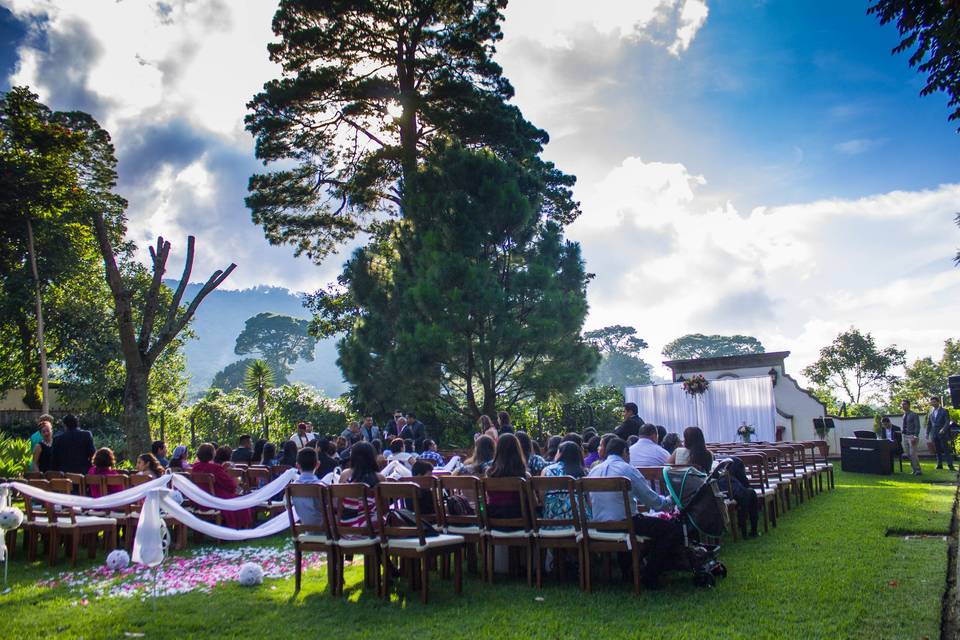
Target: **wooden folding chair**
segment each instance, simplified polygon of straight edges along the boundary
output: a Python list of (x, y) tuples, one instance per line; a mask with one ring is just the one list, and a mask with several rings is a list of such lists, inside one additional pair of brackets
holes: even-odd
[[(637, 535), (632, 516), (631, 504), (632, 500), (630, 481), (626, 477), (610, 477), (582, 478), (577, 481), (578, 502), (581, 515), (584, 565), (582, 569), (585, 582), (585, 591), (592, 592), (592, 581), (591, 554), (628, 553), (631, 559), (635, 594), (639, 594), (641, 585), (641, 546), (649, 541), (648, 537)], [(624, 519), (598, 521), (585, 509), (594, 493), (615, 493), (622, 497)]]
[[(442, 519), (444, 532), (462, 536), (466, 542), (468, 570), (475, 574), (478, 573), (477, 564), (478, 556), (480, 560), (479, 574), (486, 580), (487, 555), (486, 538), (484, 529), (482, 495), (480, 479), (474, 476), (443, 476), (439, 479), (441, 495)], [(472, 513), (450, 513), (450, 498), (462, 498), (459, 503), (467, 505)]]
[[(454, 558), (454, 592), (459, 595), (462, 591), (462, 573), (464, 538), (458, 535), (443, 533), (427, 536), (425, 527), (427, 523), (421, 498), (427, 496), (420, 485), (405, 481), (379, 483), (376, 488), (377, 509), (380, 519), (381, 542), (385, 558), (396, 557), (413, 561), (419, 570), (410, 575), (419, 575), (422, 602), (427, 605), (429, 597), (429, 567), (434, 559), (452, 554)], [(404, 504), (413, 513), (414, 525), (392, 520), (390, 513), (393, 504)], [(383, 596), (389, 598), (391, 575), (390, 567), (385, 566)], [(429, 494), (433, 502), (433, 514), (440, 513), (436, 491)]]
[[(259, 466), (249, 467), (244, 471), (244, 482), (251, 492), (259, 489), (271, 482), (273, 478), (269, 469)], [(268, 518), (277, 515), (285, 510), (285, 501), (267, 500), (254, 507), (254, 514), (261, 513), (265, 513)]]
[[(487, 580), (492, 583), (494, 578), (495, 550), (497, 546), (521, 549), (525, 555), (528, 586), (532, 586), (533, 572), (533, 543), (526, 482), (525, 478), (514, 477), (510, 478), (485, 478), (480, 481), (486, 507), (485, 532), (487, 539)], [(491, 493), (516, 494), (520, 514), (516, 517), (499, 517), (492, 514), (490, 508)]]
[[(564, 566), (559, 553), (576, 549), (579, 571), (579, 582), (581, 589), (585, 589), (582, 534), (580, 516), (574, 479), (568, 476), (558, 477), (547, 477), (539, 476), (531, 478), (529, 484), (537, 587), (542, 589), (542, 576), (545, 559), (544, 552), (548, 549), (555, 550), (555, 567), (559, 568), (558, 573), (562, 578)], [(556, 499), (565, 500), (568, 507), (569, 518), (548, 518), (543, 513), (543, 509), (548, 499)]]
[[(744, 466), (750, 484), (749, 488), (754, 490), (761, 504), (761, 509), (763, 518), (764, 532), (768, 533), (770, 523), (776, 528), (777, 518), (777, 492), (775, 487), (771, 487), (768, 481), (766, 461), (764, 455), (759, 453), (740, 453), (735, 456), (740, 459)], [(731, 527), (736, 529), (739, 527)]]
[[(295, 552), (295, 592), (300, 592), (303, 560), (303, 552), (317, 552), (326, 554), (328, 586), (331, 595), (337, 595), (338, 587), (341, 583), (342, 566), (338, 562), (334, 538), (331, 532), (332, 512), (328, 487), (318, 483), (301, 484), (292, 482), (285, 489), (285, 503), (290, 522)], [(294, 512), (297, 502), (312, 501), (322, 516), (322, 522), (309, 524), (303, 522), (295, 517)]]
[[(663, 472), (664, 466), (638, 467), (635, 467), (648, 482), (653, 490), (662, 495), (666, 495), (663, 485)], [(682, 466), (673, 466), (670, 468), (685, 468)]]
[[(35, 512), (31, 503), (31, 498), (27, 498), (25, 502), (28, 520), (35, 532), (44, 532), (48, 537), (48, 562), (52, 567), (56, 562), (60, 541), (69, 538), (71, 542), (71, 565), (76, 566), (81, 539), (86, 537), (88, 541), (88, 554), (91, 559), (96, 555), (97, 539), (100, 532), (104, 533), (104, 542), (105, 552), (116, 548), (117, 534), (116, 523), (114, 518), (79, 515), (72, 509), (61, 507), (52, 501), (40, 501), (45, 511), (45, 517)], [(43, 481), (31, 481), (31, 485), (53, 492), (70, 494), (72, 490), (72, 483), (64, 478), (54, 478), (45, 485), (33, 484)], [(35, 546), (31, 544), (32, 550), (27, 555), (32, 560), (35, 556)]]
[[(362, 555), (364, 559), (364, 576), (366, 585), (375, 587), (377, 594), (381, 593), (381, 575), (382, 555), (381, 540), (377, 529), (379, 525), (374, 508), (371, 506), (372, 490), (363, 483), (332, 484), (328, 487), (332, 508), (330, 532), (333, 538), (336, 561), (340, 568), (335, 586), (337, 596), (343, 594), (343, 569), (346, 555)], [(357, 511), (347, 504), (348, 501), (356, 507)]]

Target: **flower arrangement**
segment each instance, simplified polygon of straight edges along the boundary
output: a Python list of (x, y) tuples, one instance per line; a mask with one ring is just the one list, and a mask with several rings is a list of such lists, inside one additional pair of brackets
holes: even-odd
[(737, 434), (742, 438), (744, 442), (749, 442), (752, 436), (755, 432), (755, 428), (744, 421), (741, 425), (737, 430)]
[(709, 383), (702, 374), (696, 374), (683, 382), (683, 387), (686, 392), (692, 396), (703, 394), (709, 388)]

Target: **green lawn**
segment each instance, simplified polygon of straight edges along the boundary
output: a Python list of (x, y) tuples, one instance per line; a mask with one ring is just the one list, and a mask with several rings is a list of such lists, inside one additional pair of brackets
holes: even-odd
[(42, 562), (27, 566), (20, 552), (11, 567), (12, 593), (0, 597), (0, 638), (32, 638), (55, 634), (59, 638), (165, 638), (256, 637), (419, 639), (487, 638), (815, 638), (939, 638), (941, 600), (946, 574), (946, 542), (939, 537), (909, 539), (887, 535), (888, 530), (948, 533), (955, 487), (945, 483), (952, 475), (926, 465), (922, 478), (899, 474), (889, 478), (837, 473), (836, 488), (789, 512), (771, 533), (756, 540), (726, 544), (722, 554), (730, 575), (713, 590), (694, 589), (688, 574), (674, 574), (665, 590), (634, 597), (628, 585), (599, 583), (592, 595), (581, 594), (574, 583), (558, 585), (551, 580), (541, 592), (513, 580), (492, 586), (467, 578), (463, 595), (456, 598), (449, 583), (432, 579), (431, 604), (422, 606), (415, 594), (385, 603), (363, 590), (358, 566), (348, 572), (347, 598), (341, 601), (328, 596), (323, 570), (308, 571), (302, 592), (293, 599), (293, 579), (269, 580), (253, 590), (229, 584), (215, 588), (211, 594), (193, 593), (158, 598), (156, 613), (148, 600), (107, 598), (78, 606), (76, 596), (62, 588), (41, 588), (35, 582), (52, 574)]

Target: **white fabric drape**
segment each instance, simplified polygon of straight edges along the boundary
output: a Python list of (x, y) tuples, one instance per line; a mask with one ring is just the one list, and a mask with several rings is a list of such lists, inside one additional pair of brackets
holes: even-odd
[(730, 442), (738, 439), (737, 429), (744, 421), (755, 428), (753, 440), (775, 440), (776, 407), (772, 380), (767, 376), (748, 378), (713, 380), (704, 394), (692, 396), (683, 389), (682, 383), (629, 387), (625, 388), (625, 401), (637, 403), (639, 414), (645, 421), (665, 426), (668, 431), (680, 433), (688, 426), (700, 426), (707, 442)]
[(141, 508), (132, 551), (132, 560), (141, 564), (154, 567), (162, 563), (165, 554), (163, 549), (162, 532), (164, 524), (160, 512), (160, 501), (170, 493), (168, 489), (152, 489), (147, 495)]
[(13, 488), (23, 495), (27, 495), (41, 501), (49, 502), (63, 506), (99, 510), (105, 510), (134, 503), (142, 499), (152, 490), (168, 486), (170, 476), (165, 475), (140, 485), (112, 494), (97, 498), (45, 491), (24, 483), (16, 482), (5, 485)]
[(299, 475), (296, 469), (289, 469), (263, 487), (248, 494), (230, 498), (220, 498), (210, 494), (192, 482), (189, 478), (175, 474), (171, 476), (173, 485), (187, 498), (193, 502), (202, 506), (212, 508), (229, 511), (234, 511), (254, 507), (269, 500), (282, 490)]

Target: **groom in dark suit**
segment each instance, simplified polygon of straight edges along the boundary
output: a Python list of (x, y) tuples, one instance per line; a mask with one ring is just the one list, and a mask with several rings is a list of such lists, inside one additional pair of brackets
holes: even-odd
[(952, 445), (950, 441), (949, 414), (941, 405), (939, 397), (931, 397), (931, 410), (928, 416), (926, 431), (928, 440), (932, 440), (935, 446), (938, 470), (943, 468), (943, 458), (945, 457), (950, 470), (954, 470)]

